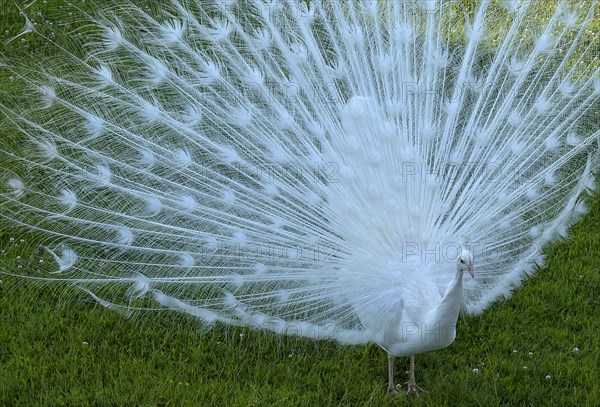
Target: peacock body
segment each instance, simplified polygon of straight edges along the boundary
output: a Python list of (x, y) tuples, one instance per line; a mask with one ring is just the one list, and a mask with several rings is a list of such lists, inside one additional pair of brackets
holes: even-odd
[[(127, 312), (145, 309), (169, 309), (191, 314), (208, 327), (218, 322), (349, 344), (378, 343), (392, 356), (414, 355), (448, 346), (456, 336), (455, 325), (461, 306), (477, 315), (498, 297), (506, 296), (543, 261), (542, 246), (565, 233), (585, 208), (584, 193), (593, 189), (598, 166), (600, 74), (597, 57), (598, 37), (587, 31), (597, 12), (597, 4), (560, 2), (549, 16), (536, 16), (536, 1), (481, 2), (468, 10), (461, 2), (415, 1), (222, 1), (173, 1), (152, 12), (133, 3), (116, 4), (112, 10), (86, 16), (90, 23), (72, 35), (85, 49), (48, 37), (60, 54), (32, 69), (3, 60), (0, 66), (23, 85), (23, 94), (2, 93), (2, 123), (10, 141), (0, 143), (3, 172), (0, 217), (10, 225), (33, 232), (55, 267), (29, 277), (75, 284), (107, 307)], [(23, 35), (43, 30), (27, 21)]]

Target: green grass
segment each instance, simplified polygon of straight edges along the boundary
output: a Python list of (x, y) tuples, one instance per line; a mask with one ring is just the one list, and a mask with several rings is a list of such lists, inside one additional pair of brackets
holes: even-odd
[[(561, 405), (600, 406), (600, 201), (600, 193), (591, 199), (591, 212), (573, 228), (569, 241), (556, 243), (548, 248), (547, 266), (517, 290), (510, 300), (497, 302), (481, 316), (459, 319), (457, 341), (446, 349), (417, 356), (417, 381), (427, 392), (418, 397), (401, 395), (392, 398), (384, 397), (387, 371), (385, 353), (375, 345), (345, 347), (329, 342), (317, 342), (234, 328), (218, 327), (210, 332), (201, 332), (193, 319), (169, 313), (151, 314), (132, 320), (96, 305), (83, 294), (67, 296), (53, 287), (35, 285), (25, 281), (3, 276), (0, 286), (0, 406), (86, 406), (140, 405), (144, 406), (267, 405), (403, 405), (428, 406)], [(0, 224), (0, 269), (11, 272), (37, 267), (40, 254), (33, 241), (24, 240), (6, 225)], [(10, 4), (0, 8), (0, 34), (7, 30), (14, 35), (23, 23)], [(397, 361), (397, 383), (405, 380), (406, 359)], [(34, 5), (51, 14), (54, 1)], [(44, 49), (44, 44), (28, 40), (30, 49)]]

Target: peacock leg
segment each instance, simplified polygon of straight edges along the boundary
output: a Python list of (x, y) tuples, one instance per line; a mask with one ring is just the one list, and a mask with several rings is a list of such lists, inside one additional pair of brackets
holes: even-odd
[(389, 375), (387, 391), (387, 395), (393, 395), (397, 394), (396, 385), (395, 387), (394, 380), (394, 356), (388, 354), (388, 373)]
[(409, 378), (408, 382), (404, 383), (407, 385), (407, 394), (412, 393), (418, 394), (425, 391), (418, 386), (417, 385), (415, 379), (415, 356), (410, 356), (410, 361)]

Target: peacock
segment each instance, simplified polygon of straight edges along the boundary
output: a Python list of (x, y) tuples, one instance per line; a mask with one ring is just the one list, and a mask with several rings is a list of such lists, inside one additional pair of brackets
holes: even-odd
[[(482, 0), (477, 2), (424, 0), (381, 1), (287, 0), (174, 0), (149, 8), (136, 1), (115, 1), (111, 8), (91, 13), (70, 3), (61, 12), (66, 24), (61, 27), (39, 23), (23, 8), (24, 29), (4, 42), (0, 76), (17, 84), (0, 91), (0, 166), (0, 218), (3, 224), (32, 236), (47, 260), (39, 270), (1, 270), (22, 278), (77, 287), (104, 306), (126, 314), (170, 309), (194, 316), (205, 328), (230, 325), (347, 344), (377, 343), (388, 355), (388, 394), (395, 394), (394, 357), (410, 356), (408, 391), (417, 393), (414, 355), (450, 346), (456, 336), (456, 323), (461, 310), (478, 315), (497, 299), (506, 296), (544, 262), (543, 245), (567, 234), (569, 226), (586, 210), (585, 197), (594, 190), (600, 155), (599, 105), (600, 86), (597, 1)], [(28, 66), (10, 56), (28, 53), (20, 47), (25, 37), (48, 42), (54, 53)], [(83, 18), (71, 29), (68, 22), (72, 10)]]

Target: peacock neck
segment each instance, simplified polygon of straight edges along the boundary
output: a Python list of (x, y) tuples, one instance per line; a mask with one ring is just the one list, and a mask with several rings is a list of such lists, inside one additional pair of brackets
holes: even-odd
[(445, 322), (455, 323), (462, 304), (463, 290), (463, 275), (464, 271), (458, 266), (454, 277), (447, 286), (446, 291), (437, 310), (437, 320)]

